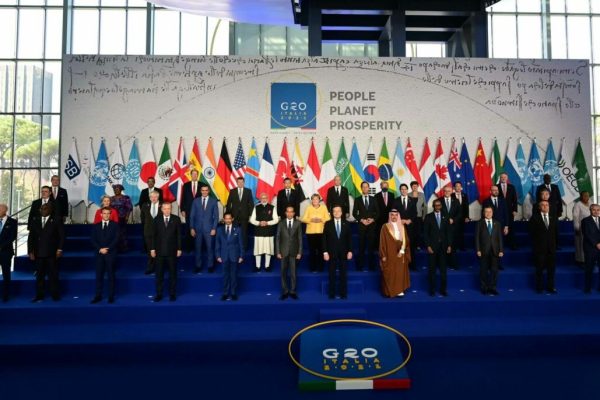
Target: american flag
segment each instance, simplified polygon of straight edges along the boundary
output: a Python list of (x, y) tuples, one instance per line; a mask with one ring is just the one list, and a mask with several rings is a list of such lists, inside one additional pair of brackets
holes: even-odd
[(231, 184), (228, 186), (235, 188), (236, 186), (236, 179), (239, 177), (245, 177), (246, 161), (243, 150), (241, 139), (238, 143), (233, 166), (233, 170), (231, 176)]

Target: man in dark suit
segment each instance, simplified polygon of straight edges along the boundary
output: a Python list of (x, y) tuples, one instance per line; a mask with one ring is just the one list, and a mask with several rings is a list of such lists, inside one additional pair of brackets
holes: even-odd
[(281, 219), (285, 215), (285, 211), (288, 206), (294, 207), (294, 211), (296, 216), (298, 216), (300, 211), (300, 204), (304, 199), (300, 198), (298, 191), (292, 188), (292, 182), (290, 178), (284, 178), (284, 188), (279, 191), (277, 195), (277, 212)]
[(31, 231), (31, 225), (33, 221), (41, 216), (41, 206), (46, 204), (50, 204), (53, 206), (51, 208), (52, 216), (57, 217), (62, 223), (62, 219), (58, 212), (58, 208), (54, 206), (54, 202), (51, 195), (51, 188), (48, 186), (42, 186), (40, 191), (41, 195), (41, 198), (33, 201), (30, 208), (30, 213), (29, 213), (27, 229)]
[(491, 207), (493, 211), (493, 219), (499, 222), (502, 228), (502, 234), (506, 236), (509, 231), (508, 222), (508, 212), (506, 204), (503, 197), (500, 196), (499, 189), (497, 185), (492, 185), (490, 189), (490, 197), (486, 198), (482, 204), (482, 218), (483, 216), (483, 210), (486, 207)]
[(244, 177), (238, 177), (236, 180), (237, 188), (231, 189), (229, 195), (225, 211), (231, 213), (235, 222), (241, 229), (244, 249), (247, 249), (248, 237), (248, 226), (250, 217), (254, 208), (254, 203), (252, 193), (250, 189), (244, 187), (245, 181)]
[[(296, 300), (298, 299), (296, 291), (296, 270), (297, 262), (302, 258), (302, 231), (301, 222), (295, 218), (294, 210), (292, 206), (288, 206), (285, 211), (285, 218), (282, 218), (278, 225), (278, 228), (275, 240), (275, 251), (277, 258), (281, 260), (281, 277), (282, 293), (279, 300), (285, 300), (288, 296)], [(289, 272), (289, 287), (288, 284), (288, 270)]]
[(115, 264), (117, 251), (118, 237), (118, 224), (110, 220), (111, 212), (111, 208), (107, 207), (102, 209), (101, 213), (102, 219), (99, 223), (95, 224), (92, 228), (91, 242), (94, 249), (96, 265), (96, 289), (95, 296), (90, 303), (95, 304), (102, 300), (104, 274), (108, 273), (109, 289), (108, 303), (114, 303), (115, 289)]
[(374, 195), (378, 208), (379, 212), (376, 224), (375, 244), (378, 249), (379, 245), (379, 232), (381, 231), (381, 227), (388, 222), (389, 211), (394, 208), (395, 201), (395, 197), (393, 193), (389, 192), (389, 182), (382, 180), (380, 184), (381, 191)]
[(201, 196), (201, 184), (199, 181), (199, 172), (194, 169), (190, 171), (191, 180), (183, 185), (182, 192), (181, 211), (181, 215), (187, 220), (191, 211), (193, 201), (197, 198)]
[(148, 187), (142, 190), (138, 201), (139, 202), (135, 205), (141, 208), (141, 204), (150, 203), (149, 194), (152, 191), (157, 191), (159, 194), (159, 202), (162, 203), (163, 201), (162, 189), (155, 187), (155, 178), (151, 177), (147, 179), (147, 183)]
[(549, 204), (549, 216), (555, 223), (557, 227), (556, 232), (556, 236), (557, 250), (558, 248), (558, 219), (560, 215), (559, 213), (562, 213), (562, 203), (561, 201), (559, 207), (556, 202), (551, 201), (551, 192), (544, 186), (539, 192), (540, 201), (534, 205), (532, 215), (537, 213), (538, 215), (540, 212), (540, 208), (539, 206), (542, 201), (547, 201)]
[(328, 189), (327, 196), (327, 208), (331, 214), (334, 206), (338, 205), (342, 207), (342, 216), (344, 219), (348, 217), (350, 212), (350, 207), (348, 189), (342, 186), (342, 181), (340, 176), (336, 175), (334, 179), (334, 185)]
[(213, 239), (216, 234), (216, 230), (218, 222), (218, 208), (217, 201), (213, 198), (209, 197), (209, 186), (203, 185), (200, 190), (201, 192), (201, 197), (195, 199), (190, 213), (189, 226), (191, 235), (195, 240), (195, 266), (194, 273), (200, 273), (203, 269), (203, 254), (202, 250), (203, 246), (206, 248), (208, 271), (210, 273), (214, 272), (214, 246)]
[(177, 296), (177, 259), (182, 255), (181, 225), (181, 221), (178, 216), (171, 214), (171, 203), (163, 203), (161, 207), (161, 214), (154, 219), (154, 227), (153, 246), (151, 250), (151, 256), (157, 258), (156, 265), (156, 294), (153, 301), (158, 302), (162, 300), (163, 296), (164, 271), (165, 263), (169, 270), (169, 295), (169, 301), (175, 301)]
[(54, 202), (57, 207), (56, 211), (57, 215), (61, 216), (63, 221), (64, 222), (68, 215), (69, 211), (69, 205), (68, 194), (65, 188), (60, 187), (60, 179), (58, 175), (53, 175), (51, 178), (51, 196)]
[[(443, 188), (443, 196), (439, 198), (442, 205), (441, 213), (447, 219), (449, 226), (450, 234), (454, 241), (454, 239), (457, 234), (456, 229), (458, 221), (462, 218), (461, 207), (457, 200), (452, 195), (453, 190), (451, 186), (447, 186)], [(455, 249), (453, 246), (450, 251), (446, 256), (446, 265), (451, 269), (459, 269), (456, 260)], [(451, 246), (452, 242), (450, 242)]]
[(54, 216), (51, 202), (40, 206), (40, 217), (35, 217), (31, 224), (28, 239), (28, 253), (30, 260), (34, 261), (36, 265), (36, 295), (31, 302), (38, 302), (43, 300), (45, 295), (44, 282), (46, 275), (48, 275), (50, 292), (53, 300), (56, 301), (60, 300), (59, 279), (59, 272), (57, 266), (57, 260), (62, 254), (62, 250), (64, 242), (64, 230), (62, 222), (58, 218)]
[(550, 209), (555, 211), (557, 219), (561, 217), (563, 212), (563, 206), (560, 191), (557, 185), (551, 183), (552, 178), (548, 173), (543, 176), (544, 183), (537, 188), (536, 193), (536, 201), (539, 202), (542, 200), (542, 191), (547, 190), (550, 195), (548, 200), (550, 204)]
[(408, 196), (408, 186), (405, 184), (400, 184), (400, 196), (396, 198), (394, 208), (399, 211), (401, 219), (405, 226), (407, 234), (409, 238), (411, 260), (409, 264), (409, 269), (413, 271), (417, 270), (415, 263), (419, 233), (415, 230), (418, 226), (417, 222), (417, 207), (416, 209), (417, 199), (410, 196)]
[(150, 251), (153, 245), (153, 236), (154, 220), (161, 212), (161, 205), (159, 201), (159, 193), (153, 190), (150, 194), (150, 202), (141, 205), (141, 221), (143, 229), (144, 248), (148, 255), (147, 264), (145, 274), (148, 275), (155, 272), (155, 263), (156, 259), (150, 255)]
[(533, 257), (535, 269), (535, 287), (537, 293), (542, 293), (543, 289), (543, 271), (546, 270), (547, 279), (546, 284), (546, 288), (547, 292), (553, 294), (557, 293), (555, 286), (556, 240), (556, 235), (557, 225), (556, 220), (550, 217), (550, 206), (549, 202), (545, 200), (541, 200), (538, 204), (539, 212), (533, 214), (529, 222), (529, 227), (532, 244)]
[(224, 225), (218, 227), (216, 238), (216, 255), (217, 261), (223, 265), (223, 294), (220, 300), (225, 301), (230, 298), (235, 301), (238, 300), (237, 289), (237, 283), (238, 267), (243, 261), (244, 248), (243, 246), (241, 229), (237, 226), (233, 226), (233, 218), (231, 213), (225, 212), (223, 216)]
[(356, 267), (357, 270), (365, 270), (367, 267), (371, 270), (375, 271), (375, 263), (378, 257), (375, 253), (376, 222), (379, 216), (379, 209), (374, 197), (369, 195), (369, 184), (366, 182), (361, 182), (361, 189), (362, 195), (354, 200), (353, 216), (359, 225), (359, 248)]
[(6, 204), (0, 204), (0, 267), (2, 272), (3, 282), (3, 289), (2, 296), (3, 302), (8, 302), (10, 295), (11, 273), (11, 262), (14, 255), (14, 243), (17, 237), (18, 225), (16, 220), (7, 215), (8, 207)]
[(435, 280), (436, 270), (439, 269), (440, 273), (440, 286), (439, 293), (443, 296), (447, 296), (447, 278), (446, 259), (447, 255), (451, 253), (452, 231), (450, 228), (449, 218), (442, 213), (442, 201), (436, 198), (433, 202), (433, 207), (434, 211), (426, 215), (423, 228), (423, 237), (426, 248), (429, 255), (428, 276), (429, 288), (429, 296), (435, 296)]
[(464, 236), (464, 231), (466, 224), (470, 222), (470, 214), (469, 209), (470, 203), (467, 194), (463, 192), (462, 183), (457, 180), (454, 184), (454, 192), (451, 196), (458, 202), (460, 209), (460, 213), (461, 217), (457, 219), (455, 229), (454, 241), (453, 246), (455, 250), (465, 251)]
[[(596, 204), (592, 204), (590, 207), (591, 215), (583, 219), (581, 223), (581, 229), (583, 236), (583, 243), (585, 264), (584, 281), (584, 293), (588, 294), (591, 293), (592, 282), (593, 276), (593, 272), (597, 265), (600, 265), (600, 205)], [(600, 284), (599, 282), (598, 290), (600, 291)]]
[(475, 245), (476, 253), (480, 260), (480, 286), (482, 294), (498, 295), (496, 287), (498, 271), (499, 258), (503, 257), (502, 227), (500, 223), (493, 219), (493, 210), (491, 205), (483, 208), (483, 218), (478, 221), (475, 233)]
[(322, 247), (324, 250), (324, 260), (329, 262), (328, 295), (329, 299), (334, 299), (336, 291), (336, 270), (339, 270), (339, 292), (342, 299), (347, 299), (347, 263), (353, 258), (351, 231), (349, 223), (341, 217), (343, 216), (342, 206), (337, 205), (332, 208), (333, 219), (326, 222), (324, 227)]
[(515, 187), (508, 182), (508, 176), (505, 172), (500, 175), (498, 186), (500, 194), (500, 197), (504, 198), (508, 214), (508, 233), (506, 236), (507, 245), (513, 250), (517, 250), (514, 234), (514, 221), (518, 213), (518, 199)]

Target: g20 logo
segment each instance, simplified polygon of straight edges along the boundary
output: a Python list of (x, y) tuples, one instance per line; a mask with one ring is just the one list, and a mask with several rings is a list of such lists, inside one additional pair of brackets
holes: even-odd
[[(367, 359), (376, 358), (378, 355), (378, 351), (374, 348), (364, 348), (360, 350), (360, 356)], [(340, 354), (337, 348), (326, 348), (322, 353), (324, 358), (329, 359), (335, 359), (339, 358)], [(359, 351), (354, 348), (347, 348), (343, 350), (343, 358), (350, 359), (359, 359)]]
[(304, 82), (295, 83), (273, 82), (271, 85), (271, 100), (270, 111), (271, 129), (316, 129), (317, 101), (317, 95), (316, 84)]

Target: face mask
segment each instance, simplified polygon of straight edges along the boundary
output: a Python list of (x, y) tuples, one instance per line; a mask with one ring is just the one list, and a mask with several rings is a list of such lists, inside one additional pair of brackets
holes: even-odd
[(388, 188), (382, 188), (382, 192), (387, 192), (388, 190)]

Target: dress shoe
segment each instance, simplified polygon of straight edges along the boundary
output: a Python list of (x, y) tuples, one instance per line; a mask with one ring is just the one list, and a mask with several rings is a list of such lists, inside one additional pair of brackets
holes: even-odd
[(584, 292), (584, 294), (591, 294), (592, 290), (591, 292), (591, 289), (585, 289)]
[(9, 296), (3, 296), (3, 303), (5, 303), (9, 302)]
[(500, 270), (504, 270), (504, 267), (501, 265), (499, 265), (498, 268)]
[(538, 294), (542, 294), (543, 292), (543, 290), (541, 289), (536, 289), (536, 293)]
[(102, 297), (100, 296), (96, 296), (91, 300), (90, 304), (94, 304), (99, 303), (102, 299)]
[(52, 300), (55, 302), (57, 302), (61, 300), (61, 297), (59, 296), (52, 296)]
[(396, 297), (404, 298), (403, 297), (405, 296), (404, 292), (399, 293)]
[(556, 294), (558, 293), (556, 289), (554, 288), (549, 288), (551, 289), (547, 289), (547, 292), (550, 294)]
[(238, 300), (238, 296), (236, 295), (232, 295), (231, 298), (233, 301), (237, 301)]
[(220, 301), (224, 301), (228, 300), (229, 296), (227, 295), (222, 295), (220, 299), (222, 300)]
[(176, 301), (177, 297), (176, 295), (170, 295), (169, 300), (169, 301), (173, 302)]
[(40, 302), (44, 300), (44, 298), (40, 296), (38, 296), (34, 297), (31, 301), (33, 303), (35, 303)]
[(440, 295), (444, 297), (447, 297), (448, 295), (447, 291), (443, 290), (445, 291), (440, 291)]
[(287, 293), (285, 294), (280, 295), (279, 300), (283, 300), (282, 301), (287, 299), (288, 298), (288, 294)]
[(143, 273), (146, 275), (150, 275), (154, 273), (154, 270), (148, 269)]
[(493, 296), (498, 296), (499, 294), (499, 292), (495, 289), (491, 289), (490, 291), (489, 289), (489, 294)]
[(153, 302), (160, 302), (162, 299), (163, 298), (162, 295), (158, 295), (153, 298)]
[(488, 290), (483, 288), (480, 290), (482, 295), (486, 295), (488, 294)]
[(269, 273), (273, 271), (273, 268), (271, 267), (267, 267), (269, 268), (265, 268), (265, 272), (269, 272)]
[(252, 268), (252, 272), (254, 273), (258, 273), (260, 270), (260, 268)]
[(328, 294), (328, 299), (332, 300), (336, 297), (335, 296), (330, 294), (329, 296)]
[(108, 298), (108, 302), (109, 304), (113, 304), (115, 302), (115, 298), (112, 296)]
[(295, 293), (291, 293), (290, 296), (292, 299), (297, 300), (299, 299), (298, 295)]
[(341, 295), (340, 298), (344, 300), (347, 299), (347, 295)]
[(194, 274), (198, 274), (202, 272), (202, 268), (201, 268), (195, 267), (197, 268), (194, 268), (193, 272)]
[(208, 267), (208, 273), (214, 273), (215, 269), (214, 267), (210, 267), (209, 269)]
[(434, 297), (435, 296), (435, 292), (433, 291), (429, 291), (429, 295), (430, 297)]

